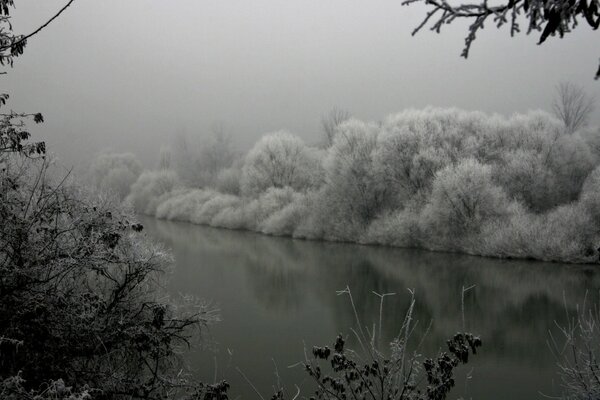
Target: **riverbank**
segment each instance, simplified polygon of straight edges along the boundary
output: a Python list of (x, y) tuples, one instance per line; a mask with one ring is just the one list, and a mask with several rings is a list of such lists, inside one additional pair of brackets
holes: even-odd
[(194, 188), (181, 177), (187, 175), (176, 165), (144, 172), (132, 186), (128, 199), (138, 212), (166, 219), (224, 228), (249, 230), (271, 235), (317, 240), (337, 241), (453, 252), (501, 258), (531, 259), (556, 262), (597, 264), (599, 260), (600, 233), (600, 150), (598, 132), (566, 133), (558, 120), (542, 111), (508, 118), (452, 109), (406, 110), (379, 124), (351, 120), (340, 125), (332, 145), (325, 149), (309, 148), (298, 137), (281, 132), (264, 136), (241, 162), (218, 173), (212, 182), (201, 188)]

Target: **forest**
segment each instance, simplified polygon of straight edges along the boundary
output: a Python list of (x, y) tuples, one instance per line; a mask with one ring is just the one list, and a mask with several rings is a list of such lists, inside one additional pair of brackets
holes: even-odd
[(156, 169), (143, 171), (133, 154), (102, 154), (93, 165), (90, 172), (98, 186), (114, 192), (141, 213), (164, 219), (299, 238), (419, 248), (505, 258), (521, 258), (574, 263), (597, 263), (599, 258), (600, 234), (600, 133), (594, 128), (572, 130), (552, 114), (540, 111), (506, 117), (456, 109), (426, 108), (421, 110), (411, 109), (389, 116), (381, 122), (366, 122), (350, 118), (336, 125), (330, 145), (309, 146), (299, 137), (285, 131), (266, 134), (244, 155), (237, 155), (226, 135), (221, 133), (194, 146), (181, 136), (170, 146), (162, 147)]

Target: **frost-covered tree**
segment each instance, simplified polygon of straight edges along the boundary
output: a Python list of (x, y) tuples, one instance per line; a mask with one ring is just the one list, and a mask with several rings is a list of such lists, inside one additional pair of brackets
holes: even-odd
[(138, 178), (142, 170), (141, 164), (133, 153), (122, 153), (118, 154), (112, 153), (99, 155), (92, 164), (91, 169), (91, 173), (93, 181), (95, 187), (102, 190), (108, 191), (118, 196), (119, 199), (124, 199), (130, 191), (130, 187)]
[(330, 227), (332, 237), (345, 240), (356, 240), (358, 232), (381, 211), (388, 189), (381, 177), (375, 169), (373, 160), (377, 146), (378, 130), (377, 125), (364, 123), (357, 120), (348, 120), (340, 126), (325, 161), (325, 185), (323, 189), (323, 206), (324, 220)]
[(433, 237), (441, 237), (456, 243), (463, 235), (475, 235), (485, 220), (503, 217), (508, 213), (510, 202), (504, 191), (493, 183), (492, 178), (491, 167), (480, 163), (473, 159), (466, 159), (455, 165), (450, 165), (437, 173), (434, 180), (430, 199), (423, 212), (424, 221)]
[(161, 170), (168, 170), (173, 168), (172, 151), (170, 147), (168, 146), (162, 146), (159, 150), (158, 159), (158, 169)]
[[(597, 30), (600, 25), (600, 0), (504, 0), (496, 2), (481, 1), (475, 2), (451, 2), (447, 0), (404, 0), (402, 4), (407, 5), (418, 3), (424, 4), (428, 10), (424, 19), (413, 31), (413, 35), (429, 24), (432, 31), (439, 33), (443, 26), (458, 20), (469, 20), (469, 33), (465, 39), (465, 46), (461, 55), (467, 59), (472, 44), (476, 38), (477, 33), (488, 23), (499, 28), (505, 25), (509, 25), (511, 37), (520, 32), (523, 24), (526, 34), (533, 32), (540, 33), (538, 45), (544, 43), (548, 37), (559, 35), (561, 38), (575, 29), (582, 22)], [(596, 79), (600, 78), (600, 67), (596, 73)]]
[(200, 173), (204, 175), (204, 181), (208, 184), (213, 184), (219, 172), (224, 169), (229, 168), (235, 160), (236, 155), (233, 149), (232, 138), (225, 128), (222, 124), (215, 124), (211, 129), (211, 134), (210, 139), (205, 142), (201, 149), (197, 167), (201, 169)]
[[(429, 190), (436, 171), (451, 162), (451, 149), (447, 143), (442, 144), (441, 140), (450, 142), (452, 127), (449, 116), (444, 117), (444, 123), (439, 122), (435, 114), (440, 112), (432, 110), (421, 112), (410, 110), (388, 118), (380, 136), (375, 157), (376, 167), (380, 176), (387, 181), (388, 188), (394, 191), (395, 200), (400, 205), (418, 193), (426, 194)], [(453, 143), (452, 147), (461, 147)]]
[(583, 88), (572, 83), (566, 82), (561, 82), (556, 89), (556, 95), (552, 106), (554, 114), (564, 123), (568, 133), (572, 133), (586, 126), (593, 110), (595, 101), (593, 97), (588, 96)]
[(288, 186), (297, 191), (306, 190), (314, 184), (319, 172), (320, 166), (319, 161), (301, 139), (285, 131), (280, 131), (262, 137), (247, 155), (242, 170), (242, 179), (241, 183), (242, 193), (249, 196), (256, 196), (270, 188), (283, 188)]
[(159, 170), (157, 171), (144, 171), (131, 187), (131, 191), (125, 200), (131, 203), (135, 210), (143, 214), (154, 215), (157, 207), (163, 199), (162, 197), (168, 194), (180, 186), (180, 181), (176, 173), (171, 170)]
[(215, 188), (221, 192), (224, 193), (236, 195), (239, 195), (241, 191), (240, 184), (241, 186), (242, 169), (242, 165), (234, 165), (230, 167), (222, 170), (217, 174), (215, 181)]
[(332, 110), (321, 118), (321, 125), (327, 147), (332, 145), (337, 128), (344, 122), (351, 118), (351, 114), (346, 110), (335, 107)]
[(214, 185), (217, 177), (220, 171), (230, 167), (235, 160), (237, 155), (233, 148), (231, 136), (225, 130), (221, 125), (216, 125), (212, 130), (208, 137), (198, 136), (189, 138), (183, 134), (176, 136), (173, 147), (173, 167), (184, 182), (189, 186), (202, 187)]

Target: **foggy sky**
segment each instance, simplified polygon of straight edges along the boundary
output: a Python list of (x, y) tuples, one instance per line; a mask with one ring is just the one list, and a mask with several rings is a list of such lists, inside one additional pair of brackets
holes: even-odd
[[(439, 35), (425, 30), (413, 38), (411, 32), (424, 16), (423, 6), (401, 7), (401, 0), (78, 0), (56, 21), (30, 40), (24, 55), (16, 60), (15, 67), (0, 77), (3, 92), (11, 93), (10, 108), (16, 111), (43, 112), (47, 123), (31, 129), (32, 133), (47, 140), (50, 151), (57, 153), (66, 164), (84, 162), (101, 150), (133, 151), (149, 164), (162, 144), (168, 144), (177, 132), (193, 134), (206, 132), (214, 123), (222, 123), (233, 134), (240, 149), (246, 149), (264, 133), (285, 128), (311, 142), (319, 140), (321, 115), (337, 105), (362, 119), (377, 120), (408, 107), (449, 106), (509, 114), (535, 109), (550, 109), (556, 83), (566, 80), (585, 86), (589, 93), (600, 100), (600, 82), (593, 80), (600, 52), (597, 34), (583, 24), (565, 39), (551, 38), (543, 46), (537, 46), (538, 35), (510, 37), (508, 29), (497, 30), (490, 23), (474, 43), (468, 61), (460, 57), (467, 25), (455, 22)], [(53, 15), (67, 0), (19, 0), (12, 17), (16, 33), (29, 33)], [(593, 124), (600, 124), (600, 112), (594, 113)]]

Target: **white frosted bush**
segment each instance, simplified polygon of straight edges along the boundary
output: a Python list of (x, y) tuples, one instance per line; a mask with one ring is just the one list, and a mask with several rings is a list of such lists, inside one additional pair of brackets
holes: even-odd
[(591, 219), (589, 211), (579, 202), (566, 205), (562, 205), (542, 214), (536, 214), (521, 208), (512, 214), (508, 221), (497, 221), (484, 225), (478, 245), (478, 254), (500, 257), (521, 258), (531, 258), (548, 261), (579, 262), (583, 261), (592, 262), (597, 261), (597, 255), (595, 249), (600, 238), (598, 226), (590, 223)]
[(271, 213), (260, 225), (261, 232), (273, 235), (284, 236), (293, 236), (294, 233), (299, 224), (309, 215), (310, 211), (306, 206), (305, 194), (294, 193), (292, 195), (291, 202), (282, 208)]
[(377, 173), (373, 160), (376, 148), (378, 135), (378, 127), (374, 124), (368, 124), (353, 119), (342, 123), (338, 128), (332, 145), (329, 149), (325, 162), (325, 188), (322, 192), (321, 216), (322, 220), (326, 225), (325, 230), (327, 237), (334, 240), (357, 240), (364, 227), (375, 217), (381, 209), (385, 199), (386, 184), (381, 175)]
[(591, 172), (585, 181), (583, 187), (580, 198), (580, 202), (590, 217), (589, 225), (596, 227), (597, 230), (600, 230), (600, 166)]
[(453, 244), (459, 243), (462, 237), (476, 234), (484, 222), (490, 219), (505, 218), (509, 210), (510, 201), (502, 189), (492, 183), (491, 166), (484, 165), (473, 159), (466, 159), (454, 166), (448, 166), (436, 174), (429, 201), (422, 213), (422, 222), (424, 228), (432, 238), (439, 238)]
[(157, 208), (161, 202), (160, 197), (180, 187), (180, 183), (178, 178), (174, 171), (170, 170), (160, 170), (158, 171), (147, 171), (143, 172), (132, 186), (131, 191), (127, 198), (137, 212), (150, 215), (155, 215)]
[(215, 181), (215, 188), (219, 191), (223, 193), (235, 195), (239, 195), (241, 191), (241, 179), (242, 173), (241, 168), (234, 166), (229, 168), (221, 170), (218, 174)]
[(244, 218), (245, 216), (242, 198), (236, 197), (234, 198), (230, 198), (228, 202), (215, 214), (211, 221), (211, 226), (233, 229), (247, 229), (247, 225)]
[(92, 181), (95, 187), (101, 190), (112, 192), (117, 195), (120, 200), (124, 199), (130, 191), (130, 186), (136, 181), (140, 174), (142, 169), (141, 163), (137, 159), (134, 154), (128, 153), (112, 154), (101, 154), (94, 161), (91, 166), (91, 171)]
[(259, 141), (249, 152), (242, 169), (241, 189), (243, 194), (247, 196), (258, 196), (270, 188), (279, 188), (290, 187), (297, 191), (303, 191), (313, 186), (319, 173), (320, 162), (299, 138), (287, 132), (281, 131), (264, 136)]
[(383, 214), (372, 222), (361, 241), (367, 244), (377, 244), (404, 247), (415, 247), (420, 246), (420, 242), (421, 234), (419, 226), (419, 216), (416, 209), (407, 208), (400, 211), (394, 212), (390, 212)]
[(204, 224), (211, 225), (214, 217), (220, 212), (224, 210), (238, 205), (240, 200), (237, 196), (225, 194), (221, 194), (217, 192), (211, 191), (211, 197), (197, 208), (193, 214), (190, 221), (197, 224)]
[(322, 197), (321, 191), (309, 191), (301, 198), (301, 202), (297, 206), (299, 210), (306, 210), (303, 217), (298, 222), (293, 233), (293, 237), (305, 239), (323, 239), (325, 235), (324, 233), (325, 225), (322, 216), (324, 215)]
[(270, 188), (258, 198), (251, 200), (244, 209), (244, 217), (247, 229), (258, 231), (260, 231), (264, 221), (274, 213), (282, 209), (293, 201), (296, 193), (293, 189), (289, 187), (283, 188)]
[(189, 222), (197, 209), (215, 194), (211, 191), (199, 189), (183, 189), (172, 193), (170, 197), (158, 205), (156, 215), (159, 218)]

